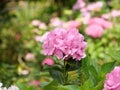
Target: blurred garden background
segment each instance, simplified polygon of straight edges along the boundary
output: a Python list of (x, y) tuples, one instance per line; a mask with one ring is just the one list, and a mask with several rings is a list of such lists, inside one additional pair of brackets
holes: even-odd
[[(120, 0), (0, 0), (0, 81), (7, 87), (13, 84), (17, 85), (21, 90), (78, 90), (76, 89), (72, 89), (65, 87), (60, 87), (60, 89), (50, 89), (51, 85), (58, 86), (53, 80), (48, 71), (53, 64), (57, 66), (58, 63), (60, 63), (56, 57), (53, 57), (53, 63), (46, 65), (42, 62), (49, 57), (44, 55), (42, 45), (43, 41), (44, 43), (45, 38), (50, 31), (57, 27), (67, 28), (72, 26), (73, 27), (78, 28), (80, 33), (83, 34), (87, 43), (86, 54), (87, 61), (83, 60), (88, 64), (89, 62), (90, 67), (84, 66), (79, 67), (83, 69), (82, 73), (83, 77), (79, 75), (72, 71), (68, 74), (72, 75), (69, 78), (72, 83), (81, 85), (82, 90), (102, 90), (106, 74), (110, 72), (116, 65), (120, 65)], [(96, 86), (100, 89), (84, 89), (84, 87), (91, 88), (97, 87)], [(91, 83), (92, 81), (93, 85), (90, 86), (86, 83)], [(91, 25), (98, 23), (97, 25), (92, 27)], [(89, 74), (87, 73), (89, 69)], [(76, 81), (79, 80), (80, 82)], [(82, 79), (79, 78), (82, 77)]]

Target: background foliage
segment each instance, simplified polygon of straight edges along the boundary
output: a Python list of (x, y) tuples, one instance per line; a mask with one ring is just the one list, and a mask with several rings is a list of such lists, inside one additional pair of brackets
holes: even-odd
[[(42, 43), (35, 40), (35, 36), (41, 36), (46, 32), (51, 30), (51, 27), (49, 27), (50, 19), (54, 17), (58, 17), (62, 20), (67, 21), (78, 18), (80, 14), (79, 12), (72, 12), (72, 6), (75, 4), (76, 0), (69, 0), (69, 2), (66, 0), (1, 0), (0, 7), (0, 62), (0, 82), (4, 82), (4, 85), (8, 86), (12, 84), (17, 84), (20, 89), (21, 90), (43, 90), (41, 89), (48, 90), (90, 90), (89, 87), (92, 90), (102, 90), (105, 77), (105, 74), (111, 71), (116, 65), (120, 65), (120, 46), (120, 18), (112, 18), (111, 21), (113, 22), (113, 26), (110, 30), (106, 30), (104, 34), (101, 38), (95, 39), (87, 36), (84, 32), (84, 30), (86, 26), (83, 25), (83, 27), (79, 29), (83, 35), (84, 33), (88, 46), (86, 52), (87, 52), (87, 56), (86, 58), (82, 60), (82, 63), (79, 71), (70, 71), (69, 75), (69, 79), (74, 78), (77, 82), (72, 81), (71, 83), (75, 83), (71, 85), (60, 85), (57, 81), (52, 79), (48, 71), (51, 68), (56, 69), (56, 68), (60, 70), (62, 67), (59, 66), (57, 60), (54, 62), (56, 62), (56, 66), (52, 67), (45, 66), (44, 68), (41, 64), (41, 62), (47, 57), (43, 55), (43, 51), (42, 46), (41, 48)], [(106, 4), (105, 9), (101, 10), (101, 14), (109, 12), (113, 9), (120, 9), (120, 4), (119, 0), (101, 0)], [(32, 20), (39, 20), (43, 22), (47, 25), (47, 29), (43, 30), (39, 28), (32, 25)], [(51, 71), (52, 75), (54, 73), (53, 78), (57, 78), (61, 82), (62, 79), (59, 72)], [(29, 83), (33, 81), (36, 80), (40, 82), (40, 83), (37, 87), (29, 85)], [(31, 61), (29, 58), (27, 61), (26, 56), (28, 53), (32, 53), (34, 56)], [(99, 0), (86, 0), (87, 3), (98, 1)], [(24, 74), (23, 71), (25, 71), (25, 69), (28, 74)], [(81, 80), (80, 77), (84, 77)], [(54, 59), (56, 59), (55, 56)], [(72, 67), (75, 68), (77, 67)], [(60, 76), (59, 78), (57, 77)]]

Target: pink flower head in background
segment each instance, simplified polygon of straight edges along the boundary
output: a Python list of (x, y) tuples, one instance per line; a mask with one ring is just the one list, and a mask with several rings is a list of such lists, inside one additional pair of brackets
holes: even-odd
[(84, 7), (85, 7), (86, 3), (85, 4), (84, 0), (76, 0), (78, 1), (74, 4), (73, 9), (74, 10), (78, 10)]
[(42, 61), (42, 66), (47, 65), (52, 66), (54, 64), (54, 60), (50, 58), (47, 58)]
[(41, 36), (35, 36), (34, 39), (35, 37), (35, 41), (40, 42), (41, 40)]
[(19, 73), (19, 75), (28, 75), (30, 73), (29, 70), (20, 70)]
[(106, 19), (110, 19), (111, 18), (111, 14), (109, 13), (105, 13), (107, 14), (103, 14), (102, 17), (102, 18)]
[(27, 53), (25, 57), (25, 60), (29, 61), (35, 59), (35, 55), (32, 53)]
[(102, 15), (102, 18), (107, 19), (118, 17), (120, 17), (120, 10), (113, 10), (110, 12)]
[(104, 21), (103, 24), (103, 28), (108, 29), (112, 28), (112, 22), (108, 21)]
[(93, 25), (90, 25), (86, 28), (85, 33), (89, 36), (93, 37), (94, 38), (98, 38), (102, 36), (104, 30), (103, 29), (100, 25), (95, 24), (91, 24)]
[(43, 22), (39, 22), (39, 26), (38, 24), (39, 29), (43, 29), (43, 30), (47, 29), (47, 25)]
[(115, 70), (113, 70), (109, 73), (106, 75), (106, 79), (104, 85), (104, 89), (102, 90), (120, 90), (120, 67), (118, 66), (117, 66), (113, 69)]
[(84, 40), (84, 36), (78, 32), (78, 30), (74, 28), (70, 28), (69, 30), (66, 30), (62, 28), (57, 28), (53, 30), (48, 34), (48, 35), (46, 39), (43, 44), (44, 52), (45, 55), (56, 55), (59, 59), (63, 59), (65, 57), (72, 57), (73, 59), (80, 60), (85, 57), (85, 53), (86, 43)]
[(38, 26), (40, 30), (41, 29), (47, 29), (47, 25), (45, 23), (38, 20), (33, 20), (32, 23), (33, 26)]
[(87, 11), (85, 12), (83, 12), (82, 15), (82, 20), (83, 24), (88, 24), (91, 18), (91, 13)]
[(88, 9), (86, 10), (92, 11), (96, 11), (101, 10), (101, 9), (103, 6), (103, 2), (98, 1), (98, 2), (93, 3), (89, 4), (86, 8)]
[(102, 18), (95, 17), (90, 19), (88, 24), (90, 25), (93, 24), (97, 24), (101, 26), (106, 29), (108, 29), (112, 27), (112, 23), (111, 22), (106, 20)]
[(28, 84), (30, 85), (37, 86), (35, 87), (39, 86), (40, 82), (41, 81), (35, 80), (33, 81), (32, 81)]
[(112, 10), (111, 15), (111, 17), (119, 17), (120, 15), (120, 10)]
[(67, 23), (67, 28), (78, 28), (80, 26), (80, 22), (76, 20), (72, 20)]
[(64, 25), (64, 21), (61, 20), (57, 17), (53, 18), (50, 20), (50, 26), (56, 27), (60, 27)]
[(33, 26), (39, 26), (40, 21), (38, 20), (33, 20), (32, 23)]
[(46, 39), (48, 34), (50, 33), (48, 32), (47, 32), (41, 36), (35, 36), (35, 40), (38, 42), (42, 42)]

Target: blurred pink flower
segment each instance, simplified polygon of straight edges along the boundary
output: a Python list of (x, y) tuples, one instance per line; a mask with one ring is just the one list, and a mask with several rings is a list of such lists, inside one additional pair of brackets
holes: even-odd
[(20, 33), (16, 33), (15, 36), (15, 40), (18, 41), (20, 40), (21, 36), (21, 34)]
[(93, 24), (97, 24), (101, 26), (106, 29), (108, 29), (112, 27), (112, 23), (111, 22), (106, 20), (102, 18), (95, 17), (90, 19), (88, 24), (90, 25)]
[(50, 58), (47, 58), (42, 61), (42, 66), (47, 65), (52, 66), (54, 64), (54, 60)]
[(91, 13), (87, 11), (88, 12), (83, 12), (82, 15), (82, 20), (83, 24), (88, 24), (90, 19), (91, 19)]
[(103, 23), (103, 27), (106, 29), (112, 28), (112, 22), (108, 21), (104, 21)]
[(35, 40), (38, 42), (42, 42), (46, 39), (48, 34), (50, 33), (48, 32), (47, 32), (41, 36), (35, 36)]
[(33, 20), (32, 23), (33, 26), (39, 26), (40, 21), (38, 20)]
[(89, 36), (94, 37), (92, 38), (97, 38), (101, 37), (103, 33), (103, 28), (99, 25), (95, 24), (91, 24), (93, 25), (90, 25), (86, 28), (85, 33)]
[(47, 29), (47, 25), (43, 22), (40, 22), (38, 26), (40, 28), (38, 29), (43, 29), (43, 30)]
[(31, 85), (38, 87), (40, 85), (40, 81), (36, 80), (32, 81), (28, 84)]
[(53, 18), (50, 20), (50, 26), (56, 27), (60, 27), (64, 25), (64, 21), (61, 20), (57, 17)]
[(117, 66), (113, 69), (115, 70), (113, 70), (109, 73), (106, 75), (106, 79), (104, 85), (104, 89), (102, 90), (120, 90), (120, 67), (118, 66)]
[(32, 53), (27, 53), (25, 57), (25, 61), (26, 59), (27, 61), (35, 59), (35, 55)]
[(32, 23), (33, 26), (38, 26), (40, 30), (41, 29), (45, 29), (43, 30), (47, 29), (47, 25), (45, 23), (38, 20), (33, 20)]
[(21, 75), (28, 75), (29, 74), (29, 70), (22, 70), (18, 73)]
[(113, 10), (109, 13), (104, 14), (103, 13), (102, 18), (107, 19), (118, 17), (120, 17), (120, 10)]
[(86, 10), (92, 11), (101, 10), (101, 9), (103, 6), (103, 2), (99, 1), (94, 3), (89, 4), (86, 8), (88, 9)]
[(70, 28), (69, 30), (66, 30), (62, 28), (57, 28), (55, 29), (49, 33), (46, 39), (43, 44), (44, 52), (45, 55), (55, 55), (60, 59), (62, 59), (67, 56), (70, 57), (74, 58), (72, 59), (80, 60), (85, 57), (85, 53), (86, 43), (84, 40), (84, 36), (78, 32), (78, 30), (74, 28)]
[(77, 28), (81, 25), (79, 21), (75, 20), (70, 20), (72, 21), (67, 22), (67, 28)]
[(86, 7), (80, 9), (81, 13), (89, 12), (88, 11)]
[(110, 19), (111, 17), (110, 13), (105, 13), (107, 14), (103, 14), (102, 17), (102, 18), (106, 19)]
[(112, 17), (116, 17), (120, 16), (120, 10), (112, 10), (111, 15)]
[(47, 37), (47, 35), (51, 32), (48, 32), (44, 33), (41, 37), (41, 38), (40, 42), (44, 42), (44, 41)]
[(74, 4), (73, 9), (74, 10), (78, 10), (84, 7), (85, 7), (86, 3), (85, 4), (84, 0), (76, 0), (78, 1)]
[(38, 42), (41, 41), (41, 36), (35, 36), (35, 40)]

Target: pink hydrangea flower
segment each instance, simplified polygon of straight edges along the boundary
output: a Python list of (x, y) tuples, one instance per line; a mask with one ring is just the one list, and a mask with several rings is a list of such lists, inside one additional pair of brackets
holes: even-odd
[(66, 30), (62, 28), (57, 28), (53, 30), (48, 34), (48, 35), (46, 39), (43, 44), (44, 52), (45, 55), (56, 55), (59, 59), (63, 59), (65, 57), (72, 57), (73, 59), (80, 60), (85, 57), (85, 53), (86, 43), (84, 40), (84, 36), (78, 32), (78, 30), (74, 28), (70, 28), (69, 30)]
[(50, 58), (47, 58), (42, 61), (42, 66), (47, 65), (52, 66), (54, 64), (54, 60)]
[(25, 58), (27, 61), (35, 59), (35, 55), (32, 53), (27, 53), (25, 57)]
[(43, 29), (43, 30), (47, 29), (47, 25), (43, 22), (39, 22), (39, 26), (38, 24), (39, 29)]
[(32, 23), (33, 26), (39, 26), (40, 21), (38, 20), (33, 20)]
[(100, 25), (95, 24), (91, 24), (93, 25), (90, 25), (86, 28), (85, 33), (89, 36), (93, 37), (94, 38), (98, 38), (102, 36), (104, 30), (103, 29)]
[(103, 6), (103, 2), (97, 1), (99, 2), (92, 3), (87, 6), (87, 10), (92, 11), (100, 10)]
[(64, 21), (61, 20), (57, 17), (53, 18), (50, 20), (50, 26), (56, 27), (60, 27), (64, 25), (65, 24)]
[(111, 15), (112, 17), (116, 17), (120, 16), (120, 10), (112, 10)]
[(110, 13), (105, 13), (107, 14), (103, 14), (102, 17), (102, 18), (106, 19), (110, 19), (111, 15)]
[(78, 10), (84, 7), (85, 7), (86, 3), (85, 4), (84, 0), (76, 0), (78, 1), (74, 4), (73, 9), (74, 10)]
[(34, 38), (36, 39), (34, 40), (38, 42), (41, 41), (41, 36), (35, 36)]
[(82, 15), (82, 20), (83, 24), (88, 24), (91, 18), (91, 13), (87, 11), (85, 12), (83, 12)]
[(97, 24), (101, 26), (106, 29), (107, 29), (112, 27), (112, 23), (102, 18), (95, 17), (90, 19), (88, 24), (90, 25), (93, 24)]
[(72, 20), (68, 22), (66, 27), (69, 28), (78, 28), (80, 26), (80, 22), (76, 20)]
[(113, 71), (112, 71), (106, 75), (106, 79), (104, 85), (104, 89), (102, 90), (120, 90), (120, 67), (118, 66), (116, 66)]
[(39, 87), (40, 81), (36, 80), (34, 80), (30, 82), (29, 85), (33, 85), (37, 87), (38, 85)]
[(109, 21), (104, 21), (103, 23), (103, 27), (106, 29), (112, 28), (112, 23)]
[(41, 36), (35, 36), (35, 40), (38, 42), (43, 42), (46, 38), (49, 32), (47, 32)]
[(33, 26), (38, 26), (40, 28), (38, 29), (43, 29), (43, 30), (47, 29), (47, 25), (45, 23), (38, 20), (33, 20), (32, 23)]

